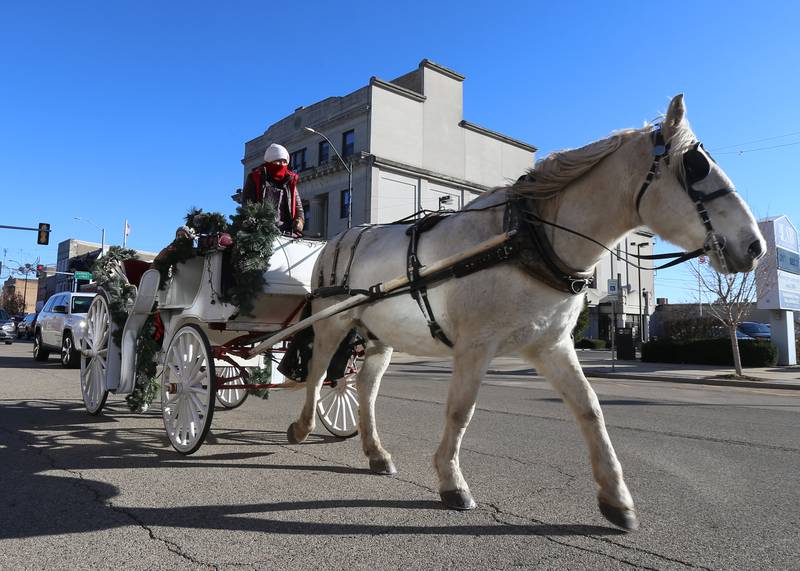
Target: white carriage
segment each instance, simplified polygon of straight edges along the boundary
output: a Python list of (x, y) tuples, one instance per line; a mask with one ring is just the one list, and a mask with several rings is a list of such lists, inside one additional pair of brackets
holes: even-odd
[[(87, 314), (87, 326), (81, 342), (81, 385), (84, 402), (90, 414), (99, 414), (109, 394), (128, 395), (135, 389), (137, 339), (154, 308), (163, 324), (162, 346), (158, 356), (162, 416), (171, 445), (181, 454), (191, 454), (200, 447), (208, 431), (214, 412), (215, 399), (223, 408), (234, 408), (244, 402), (249, 390), (274, 388), (296, 384), (283, 378), (276, 370), (276, 356), (281, 354), (301, 314), (311, 289), (313, 266), (325, 242), (279, 237), (274, 243), (263, 293), (256, 298), (252, 316), (239, 315), (235, 305), (223, 302), (223, 252), (213, 248), (180, 264), (164, 288), (159, 290), (159, 272), (142, 261), (125, 261), (119, 271), (121, 276), (137, 289), (122, 331), (120, 346), (115, 343), (115, 326), (111, 318), (109, 294), (100, 288)], [(358, 402), (355, 386), (358, 354), (354, 351), (342, 378), (325, 380), (326, 389), (317, 409), (320, 421), (334, 436), (347, 437), (357, 434)], [(272, 368), (270, 383), (250, 383), (253, 370)], [(280, 340), (267, 351), (253, 357), (253, 347), (267, 339)]]

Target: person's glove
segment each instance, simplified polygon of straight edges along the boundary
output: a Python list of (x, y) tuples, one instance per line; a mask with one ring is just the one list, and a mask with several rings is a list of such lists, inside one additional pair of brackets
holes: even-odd
[(294, 227), (297, 232), (302, 232), (304, 228), (304, 219), (302, 218), (298, 218), (294, 220)]

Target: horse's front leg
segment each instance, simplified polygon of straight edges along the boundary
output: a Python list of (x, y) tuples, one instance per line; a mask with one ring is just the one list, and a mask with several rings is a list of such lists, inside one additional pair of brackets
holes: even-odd
[(357, 376), (356, 380), (359, 403), (359, 429), (361, 436), (362, 448), (369, 461), (370, 470), (376, 474), (385, 475), (395, 475), (397, 471), (388, 452), (382, 447), (377, 429), (375, 415), (375, 403), (379, 390), (381, 379), (390, 363), (393, 349), (379, 342), (370, 341), (367, 346), (363, 365)]
[(443, 502), (448, 508), (460, 510), (474, 509), (476, 504), (460, 469), (459, 452), (462, 439), (473, 414), (480, 384), (483, 376), (494, 353), (494, 346), (482, 346), (456, 347), (453, 364), (453, 375), (449, 387), (445, 417), (445, 427), (441, 442), (434, 456), (433, 463), (438, 475), (440, 496)]
[(297, 444), (303, 442), (315, 427), (315, 415), (316, 405), (319, 399), (321, 388), (324, 381), (328, 365), (337, 347), (344, 337), (347, 330), (331, 326), (331, 323), (318, 323), (315, 327), (315, 335), (308, 376), (306, 380), (306, 399), (299, 418), (288, 427), (287, 438), (291, 444)]
[(560, 394), (575, 416), (588, 446), (593, 474), (599, 487), (598, 500), (600, 511), (610, 521), (621, 528), (632, 530), (638, 528), (638, 521), (632, 498), (623, 478), (622, 468), (618, 460), (606, 429), (603, 415), (597, 396), (584, 375), (571, 341), (567, 339), (549, 350), (541, 351), (525, 350), (521, 353), (542, 373)]

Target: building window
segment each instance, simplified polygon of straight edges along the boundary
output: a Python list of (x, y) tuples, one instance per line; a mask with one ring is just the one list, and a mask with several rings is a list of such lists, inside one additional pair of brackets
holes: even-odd
[(289, 168), (293, 171), (298, 172), (306, 169), (306, 149), (304, 148), (294, 152), (290, 154), (290, 159)]
[(347, 157), (354, 154), (354, 130), (346, 131), (342, 136), (342, 156)]
[(319, 150), (318, 155), (319, 159), (318, 161), (318, 165), (321, 165), (325, 163), (329, 160), (330, 152), (330, 146), (327, 141), (321, 141), (318, 148)]
[(348, 218), (350, 207), (351, 198), (350, 194), (350, 190), (341, 190), (340, 197), (340, 218), (344, 219)]

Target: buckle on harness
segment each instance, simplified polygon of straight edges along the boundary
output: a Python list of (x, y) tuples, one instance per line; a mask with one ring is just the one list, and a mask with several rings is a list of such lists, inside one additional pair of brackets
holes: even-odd
[(589, 284), (590, 279), (571, 279), (570, 282), (570, 288), (573, 294), (578, 294), (583, 293)]

